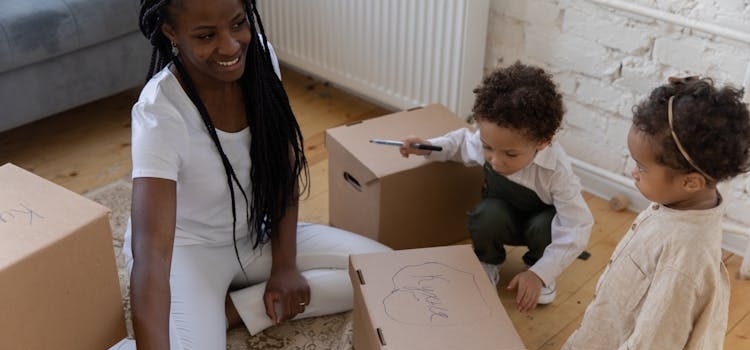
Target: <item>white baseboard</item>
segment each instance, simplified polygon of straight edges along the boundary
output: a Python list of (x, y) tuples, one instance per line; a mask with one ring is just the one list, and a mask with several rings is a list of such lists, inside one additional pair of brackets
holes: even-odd
[(722, 247), (726, 250), (740, 256), (744, 256), (745, 252), (741, 247), (745, 247), (750, 243), (750, 239), (745, 235), (740, 234), (732, 232), (725, 232), (723, 238)]
[[(607, 200), (618, 195), (623, 195), (627, 197), (629, 204), (627, 208), (637, 213), (641, 211), (647, 207), (650, 202), (644, 197), (641, 194), (633, 184), (633, 180), (626, 177), (595, 166), (575, 158), (571, 157), (571, 162), (574, 171), (579, 177), (584, 190)], [(722, 244), (722, 248), (740, 256), (744, 256), (747, 245), (750, 244), (750, 229), (726, 221), (723, 226), (724, 233)]]

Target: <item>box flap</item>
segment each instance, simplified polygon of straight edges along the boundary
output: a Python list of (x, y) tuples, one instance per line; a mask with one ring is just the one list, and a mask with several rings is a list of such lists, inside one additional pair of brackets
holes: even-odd
[(90, 223), (110, 211), (101, 205), (12, 164), (8, 163), (0, 167), (0, 271), (17, 260), (30, 254), (63, 238), (80, 227)]
[[(371, 173), (376, 179), (405, 170), (421, 166), (428, 161), (421, 157), (415, 157), (403, 158), (399, 153), (397, 147), (369, 143), (369, 139), (390, 139), (400, 141), (410, 135), (415, 135), (426, 139), (440, 136), (450, 131), (463, 127), (469, 127), (469, 125), (445, 107), (436, 103), (422, 108), (400, 112), (362, 121), (358, 123), (336, 127), (327, 130), (328, 139), (333, 139), (351, 153), (353, 159), (359, 160)], [(366, 183), (374, 179), (365, 178)]]
[(336, 133), (334, 129), (328, 129), (326, 132), (325, 144), (328, 154), (329, 161), (334, 159), (344, 167), (341, 174), (336, 173), (336, 176), (340, 176), (347, 185), (358, 191), (362, 191), (362, 188), (370, 184), (379, 177), (369, 169), (369, 168), (359, 161), (357, 159), (354, 154), (343, 145), (332, 135)]
[(355, 324), (355, 338), (377, 339), (380, 344), (371, 344), (371, 348), (402, 349), (494, 349), (519, 350), (525, 348), (510, 319), (501, 304), (495, 288), (491, 286), (470, 245), (449, 246), (355, 255), (350, 256), (350, 268), (357, 272), (352, 274), (356, 297), (360, 295), (367, 309), (370, 321), (362, 325)]

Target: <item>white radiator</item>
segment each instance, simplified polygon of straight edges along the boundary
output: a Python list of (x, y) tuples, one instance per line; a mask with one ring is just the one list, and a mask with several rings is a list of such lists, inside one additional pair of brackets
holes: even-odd
[(441, 103), (461, 116), (468, 116), (474, 100), (472, 90), (482, 79), (489, 6), (489, 0), (259, 0), (259, 9), (268, 36), (282, 62), (371, 100), (398, 109), (406, 109), (431, 103)]

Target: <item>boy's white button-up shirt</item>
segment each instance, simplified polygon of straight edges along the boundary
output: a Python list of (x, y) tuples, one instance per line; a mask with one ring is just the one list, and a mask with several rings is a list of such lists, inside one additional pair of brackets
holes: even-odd
[[(541, 278), (545, 285), (552, 283), (577, 257), (587, 246), (594, 219), (581, 193), (580, 179), (573, 173), (567, 154), (558, 143), (552, 142), (548, 147), (538, 152), (531, 163), (517, 172), (507, 176), (508, 179), (534, 191), (544, 203), (553, 205), (557, 212), (551, 223), (551, 243), (546, 248), (542, 257), (529, 269)], [(471, 131), (466, 127), (429, 140), (432, 144), (444, 147), (442, 151), (429, 154), (426, 158), (432, 160), (461, 162), (468, 166), (482, 166), (485, 162), (479, 131)]]

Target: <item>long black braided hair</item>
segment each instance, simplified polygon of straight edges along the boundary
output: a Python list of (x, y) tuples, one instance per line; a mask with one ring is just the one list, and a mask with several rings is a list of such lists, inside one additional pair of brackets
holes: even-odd
[[(294, 205), (298, 199), (299, 194), (305, 192), (309, 183), (309, 172), (304, 152), (302, 133), (290, 106), (288, 97), (279, 78), (275, 73), (266, 36), (256, 4), (256, 0), (243, 0), (253, 40), (252, 39), (247, 50), (246, 66), (240, 81), (245, 99), (247, 121), (251, 136), (250, 152), (251, 162), (250, 175), (252, 186), (252, 199), (248, 204), (248, 197), (238, 180), (235, 171), (224, 152), (206, 107), (200, 99), (196, 89), (179, 58), (172, 55), (171, 41), (161, 32), (162, 24), (170, 22), (169, 5), (180, 0), (141, 0), (140, 29), (153, 46), (147, 80), (170, 63), (174, 64), (188, 95), (197, 108), (220, 155), (226, 175), (231, 197), (233, 220), (233, 234), (236, 242), (235, 230), (237, 218), (235, 205), (234, 186), (237, 185), (250, 209), (250, 213), (245, 213), (249, 229), (257, 235), (252, 248), (268, 241), (275, 232), (279, 220), (289, 205)], [(299, 180), (302, 187), (297, 187)]]

